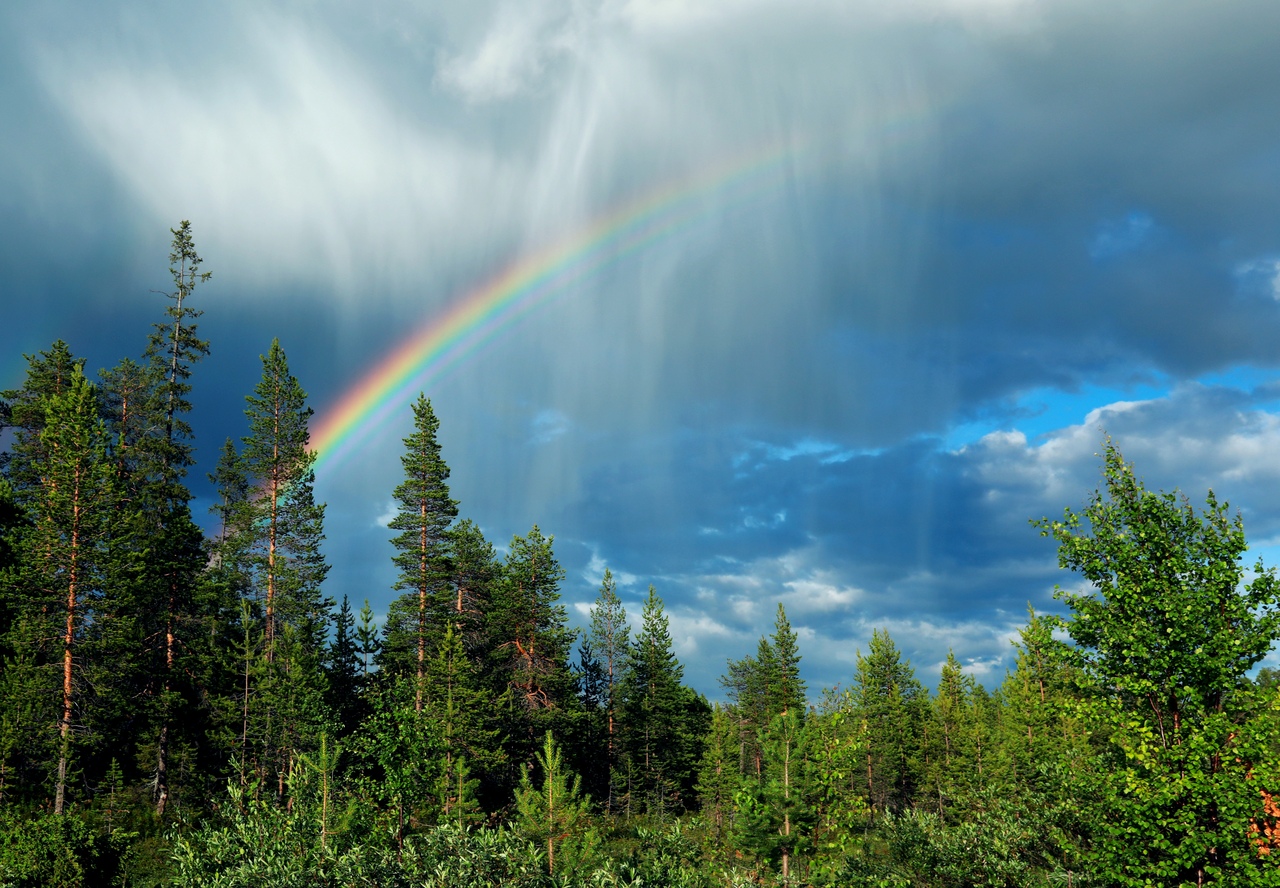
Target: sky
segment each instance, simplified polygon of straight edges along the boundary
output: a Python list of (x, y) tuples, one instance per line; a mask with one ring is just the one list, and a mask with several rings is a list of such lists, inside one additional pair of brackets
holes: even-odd
[(322, 462), (316, 492), (327, 504), (328, 594), (385, 611), (395, 578), (387, 522), (418, 388), (433, 400), (453, 495), (499, 548), (535, 524), (554, 537), (570, 622), (583, 626), (607, 565), (634, 620), (650, 583), (664, 599), (687, 682), (716, 699), (726, 659), (753, 653), (781, 601), (798, 633), (811, 694), (849, 680), (873, 630), (886, 628), (928, 686), (950, 650), (989, 689), (1002, 681), (1028, 610), (1062, 611), (1053, 589), (1081, 587), (1030, 521), (1084, 505), (1099, 483), (1104, 435), (1109, 435), (1150, 488), (1183, 490), (1198, 505), (1210, 488), (1242, 515), (1254, 557), (1280, 565), (1280, 4), (1257, 2), (1042, 0), (478, 0), (176, 4), (41, 1), (0, 8), (0, 386), (20, 385), (28, 355), (62, 338), (95, 369), (138, 354), (164, 309), (170, 229), (187, 219), (212, 280), (194, 296), (212, 354), (195, 369), (196, 509), (202, 519), (213, 495), (205, 479), (223, 440), (247, 433), (243, 410), (272, 337), (278, 337), (321, 422), (404, 342), (483, 294), (504, 270), (558, 270), (540, 291), (515, 291), (496, 321), (439, 366), (425, 366), (386, 417), (364, 422), (341, 458)]

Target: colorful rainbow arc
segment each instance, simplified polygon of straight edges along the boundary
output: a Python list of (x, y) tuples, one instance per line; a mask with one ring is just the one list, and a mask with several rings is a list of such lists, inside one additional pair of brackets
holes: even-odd
[(580, 232), (540, 252), (522, 258), (454, 302), (448, 310), (408, 338), (349, 389), (313, 424), (312, 445), (317, 452), (316, 472), (339, 463), (380, 428), (418, 392), (532, 310), (600, 269), (691, 225), (713, 208), (699, 205), (699, 200), (720, 191), (734, 197), (750, 196), (773, 181), (767, 174), (778, 171), (795, 150), (788, 147), (741, 157), (693, 177), (665, 185), (602, 216)]

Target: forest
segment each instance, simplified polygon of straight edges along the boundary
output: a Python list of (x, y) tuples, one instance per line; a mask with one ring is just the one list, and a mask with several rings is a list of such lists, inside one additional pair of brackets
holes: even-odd
[(570, 628), (553, 538), (535, 525), (499, 550), (451, 497), (437, 419), (424, 393), (413, 405), (387, 555), (398, 570), (394, 602), (380, 624), (369, 604), (325, 595), (324, 504), (316, 501), (307, 396), (277, 339), (262, 357), (262, 379), (245, 398), (245, 425), (219, 446), (214, 514), (198, 522), (188, 481), (195, 464), (190, 383), (211, 346), (199, 337), (200, 291), (208, 281), (186, 221), (172, 231), (171, 281), (143, 353), (93, 375), (62, 340), (29, 357), (23, 386), (0, 394), (5, 437), (0, 495), (0, 886), (803, 886), (1280, 886), (1280, 674), (1258, 667), (1280, 638), (1280, 586), (1273, 568), (1246, 563), (1243, 523), (1226, 503), (1149, 490), (1110, 439), (1103, 442), (1100, 488), (1057, 518), (1026, 516), (1065, 569), (1060, 615), (1030, 612), (1015, 642), (1016, 663), (997, 687), (983, 688), (954, 656), (922, 681), (886, 631), (876, 631), (842, 687), (806, 688), (797, 633), (779, 603), (773, 631), (726, 664), (717, 703), (686, 685), (659, 591), (650, 586), (641, 614), (627, 614), (607, 569), (585, 631)]

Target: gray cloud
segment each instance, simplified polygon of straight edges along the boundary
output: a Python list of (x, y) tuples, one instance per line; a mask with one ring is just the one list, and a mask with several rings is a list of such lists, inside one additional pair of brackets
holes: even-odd
[[(1090, 0), (914, 0), (910, 2), (542, 0), (530, 3), (233, 4), (200, 10), (42, 3), (0, 13), (0, 100), (13, 136), (0, 145), (0, 282), (15, 320), (0, 335), (12, 355), (62, 335), (101, 364), (138, 349), (163, 272), (165, 229), (188, 216), (215, 277), (205, 322), (216, 351), (200, 380), (202, 453), (231, 433), (265, 345), (278, 333), (321, 410), (406, 334), (517, 257), (560, 242), (624, 202), (754, 151), (786, 155), (756, 189), (719, 189), (688, 204), (695, 220), (541, 305), (431, 386), (458, 497), (498, 543), (539, 521), (572, 569), (565, 597), (582, 606), (602, 564), (668, 594), (679, 643), (700, 688), (710, 691), (725, 656), (747, 653), (782, 599), (804, 631), (814, 680), (839, 681), (873, 626), (890, 626), (922, 669), (940, 662), (949, 644), (993, 681), (1028, 600), (1046, 607), (1056, 574), (1052, 549), (1025, 522), (1078, 502), (1095, 486), (1102, 425), (1156, 487), (1215, 488), (1242, 507), (1251, 535), (1276, 540), (1273, 395), (1195, 381), (1242, 365), (1272, 369), (1279, 326), (1280, 189), (1277, 6), (1263, 1), (1119, 8)], [(392, 574), (378, 521), (396, 477), (401, 417), (321, 483), (329, 508), (333, 588), (385, 601)], [(1027, 440), (1028, 398), (1100, 389), (1110, 404), (1079, 424)], [(1170, 394), (1122, 407), (1123, 391), (1154, 383)], [(958, 446), (961, 429), (1002, 430)]]

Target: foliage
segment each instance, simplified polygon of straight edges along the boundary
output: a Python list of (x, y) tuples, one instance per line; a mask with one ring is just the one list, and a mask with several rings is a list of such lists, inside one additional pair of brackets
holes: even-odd
[(1246, 584), (1242, 559), (1246, 547), (1242, 524), (1209, 492), (1203, 515), (1197, 515), (1184, 496), (1147, 492), (1119, 451), (1108, 441), (1104, 458), (1105, 493), (1098, 491), (1082, 514), (1068, 509), (1061, 521), (1040, 520), (1038, 527), (1058, 541), (1060, 566), (1080, 572), (1097, 590), (1091, 593), (1060, 593), (1074, 613), (1066, 628), (1077, 647), (1065, 653), (1085, 692), (1078, 704), (1081, 715), (1104, 734), (1098, 768), (1082, 774), (1082, 796), (1093, 800), (1095, 865), (1119, 885), (1202, 884), (1207, 880), (1239, 885), (1280, 884), (1280, 873), (1260, 856), (1249, 829), (1264, 813), (1263, 791), (1279, 785), (1270, 750), (1277, 729), (1266, 699), (1251, 692), (1244, 675), (1280, 639), (1280, 587), (1273, 572), (1259, 564)]

